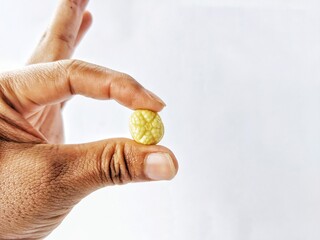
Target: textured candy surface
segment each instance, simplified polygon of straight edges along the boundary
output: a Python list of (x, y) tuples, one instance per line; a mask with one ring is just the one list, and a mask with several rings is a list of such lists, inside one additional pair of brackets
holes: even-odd
[(129, 125), (131, 134), (134, 140), (139, 143), (147, 145), (153, 145), (159, 143), (162, 138), (164, 134), (164, 127), (161, 119), (159, 115), (155, 112), (148, 110), (138, 110), (134, 111), (130, 118), (130, 122)]

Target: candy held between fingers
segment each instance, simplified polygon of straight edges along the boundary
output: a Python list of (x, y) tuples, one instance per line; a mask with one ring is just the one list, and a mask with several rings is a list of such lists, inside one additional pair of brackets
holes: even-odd
[(161, 119), (159, 115), (155, 112), (148, 110), (138, 110), (134, 111), (130, 118), (130, 122), (129, 125), (131, 134), (134, 140), (139, 143), (147, 145), (153, 145), (159, 143), (162, 138), (164, 134), (164, 127)]

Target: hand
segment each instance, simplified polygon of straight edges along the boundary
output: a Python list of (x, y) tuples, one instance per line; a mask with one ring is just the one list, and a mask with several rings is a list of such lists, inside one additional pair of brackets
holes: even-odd
[[(127, 139), (111, 139), (93, 143), (74, 145), (64, 145), (54, 144), (62, 139), (54, 131), (62, 132), (61, 124), (56, 122), (60, 116), (60, 106), (74, 95), (78, 94), (98, 99), (114, 99), (123, 105), (133, 109), (142, 108), (159, 111), (164, 107), (163, 102), (149, 91), (144, 88), (128, 75), (95, 65), (76, 60), (64, 60), (49, 63), (35, 64), (18, 70), (0, 74), (0, 218), (0, 239), (42, 239), (61, 223), (64, 218), (82, 198), (101, 187), (132, 182), (159, 180), (169, 180), (175, 176), (178, 166), (175, 156), (169, 149), (161, 146), (144, 146)], [(57, 47), (53, 48), (53, 40), (48, 40), (53, 26), (58, 26), (53, 23), (31, 59), (31, 62), (56, 60), (60, 58), (66, 58), (73, 50), (67, 42), (57, 40)], [(77, 17), (72, 18), (65, 22), (55, 19), (63, 26), (69, 21), (70, 25), (82, 18), (80, 26), (84, 26), (83, 5), (78, 4), (75, 11), (79, 11)], [(72, 1), (61, 1), (57, 16), (65, 15), (69, 5)], [(48, 51), (48, 56), (40, 56), (46, 46), (57, 50)], [(80, 39), (84, 32), (79, 30), (76, 39)], [(87, 1), (77, 1), (82, 4)]]

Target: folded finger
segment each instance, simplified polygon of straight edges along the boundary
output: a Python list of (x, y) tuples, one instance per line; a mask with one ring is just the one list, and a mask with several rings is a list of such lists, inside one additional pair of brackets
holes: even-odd
[(113, 99), (123, 105), (132, 109), (147, 109), (155, 111), (160, 111), (165, 105), (162, 100), (139, 84), (138, 82), (129, 75), (96, 65), (77, 60), (64, 60), (56, 62), (40, 64), (28, 66), (22, 69), (10, 72), (4, 73), (0, 75), (0, 84), (6, 97), (14, 107), (22, 113), (35, 111), (44, 106), (62, 102), (77, 94), (96, 99)]

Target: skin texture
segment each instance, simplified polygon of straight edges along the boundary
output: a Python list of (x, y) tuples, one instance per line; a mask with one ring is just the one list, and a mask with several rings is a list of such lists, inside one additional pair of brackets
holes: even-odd
[[(128, 139), (110, 139), (97, 142), (77, 145), (63, 145), (63, 130), (61, 110), (63, 106), (73, 95), (78, 94), (101, 100), (114, 99), (121, 104), (132, 109), (149, 109), (155, 111), (161, 111), (165, 104), (156, 96), (141, 86), (138, 82), (128, 75), (99, 66), (77, 60), (61, 60), (70, 58), (77, 45), (91, 24), (92, 18), (89, 12), (85, 11), (88, 0), (61, 0), (51, 24), (45, 33), (28, 62), (29, 66), (13, 71), (0, 74), (0, 239), (42, 239), (55, 229), (78, 202), (87, 195), (102, 187), (133, 182), (160, 180), (170, 180), (176, 175), (178, 164), (173, 152), (162, 146), (145, 146)], [(156, 156), (152, 163), (158, 163), (160, 154), (170, 160), (170, 168), (157, 168), (156, 164), (145, 167), (151, 155)], [(161, 170), (161, 175), (156, 173)]]

